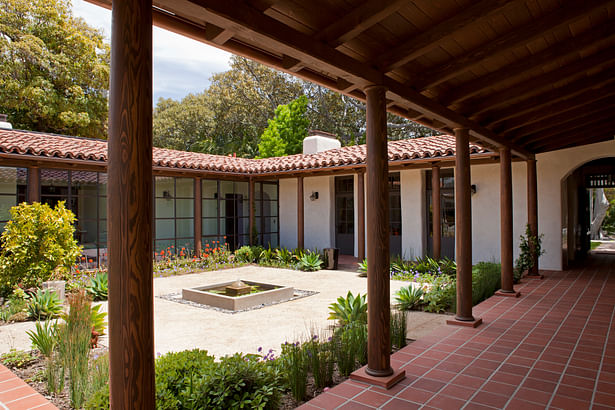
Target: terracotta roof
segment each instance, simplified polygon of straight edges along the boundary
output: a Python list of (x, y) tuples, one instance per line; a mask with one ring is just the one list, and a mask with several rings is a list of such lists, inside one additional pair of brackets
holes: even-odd
[[(153, 165), (162, 167), (251, 174), (298, 170), (319, 169), (332, 167), (360, 165), (366, 162), (366, 145), (344, 147), (313, 154), (302, 154), (262, 159), (249, 159), (157, 148), (153, 149)], [(17, 130), (2, 130), (0, 132), (0, 153), (12, 153), (47, 158), (58, 158), (105, 162), (107, 158), (107, 141)], [(443, 135), (439, 136), (388, 142), (389, 161), (453, 157), (455, 153), (455, 140), (453, 136)], [(485, 153), (490, 151), (475, 144), (470, 144), (470, 154)]]

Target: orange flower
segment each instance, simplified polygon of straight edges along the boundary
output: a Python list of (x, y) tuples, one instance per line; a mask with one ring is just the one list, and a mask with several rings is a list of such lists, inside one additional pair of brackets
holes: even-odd
[(93, 259), (89, 259), (88, 262), (91, 263), (93, 262)]
[(164, 250), (161, 250), (160, 253), (161, 256), (164, 256)]
[(205, 248), (210, 248), (208, 247), (210, 246), (208, 242), (205, 246), (207, 247)]
[(182, 256), (184, 256), (184, 252), (182, 250), (180, 253), (180, 256), (184, 257)]
[(184, 251), (185, 251), (185, 247), (182, 247), (181, 250)]

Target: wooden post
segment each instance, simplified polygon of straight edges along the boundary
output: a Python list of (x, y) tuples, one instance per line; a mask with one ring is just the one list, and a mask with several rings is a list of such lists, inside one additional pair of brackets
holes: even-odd
[(441, 205), (440, 182), (440, 167), (437, 165), (432, 165), (432, 178), (431, 182), (432, 190), (432, 221), (433, 233), (432, 238), (433, 258), (437, 260), (441, 259)]
[(472, 229), (471, 206), (471, 180), (469, 146), (469, 133), (467, 129), (455, 128), (456, 143), (455, 186), (455, 251), (457, 267), (457, 299), (455, 320), (446, 322), (456, 324), (464, 324), (470, 326), (476, 326), (480, 324), (479, 320), (475, 320), (472, 314)]
[(512, 183), (511, 154), (510, 149), (506, 147), (499, 148), (500, 158), (500, 211), (501, 215), (500, 222), (501, 244), (501, 288), (498, 294), (507, 294), (516, 295), (513, 286), (513, 234)]
[(108, 153), (108, 199), (109, 297), (110, 407), (116, 409), (155, 409), (152, 244), (153, 193), (152, 165), (152, 0), (113, 1), (112, 16), (112, 39)]
[(40, 202), (40, 169), (36, 167), (28, 168), (27, 179), (27, 201), (30, 203), (36, 202)]
[(201, 255), (202, 241), (202, 186), (201, 179), (197, 177), (194, 181), (195, 185), (194, 196), (194, 233), (195, 255), (199, 259)]
[[(537, 192), (537, 180), (536, 159), (531, 159), (527, 161), (527, 184), (528, 218), (528, 222), (530, 230), (532, 236), (538, 237), (538, 215)], [(529, 270), (528, 275), (535, 276), (539, 276), (538, 255), (533, 254), (534, 266)]]
[(254, 198), (255, 192), (254, 187), (255, 183), (253, 178), (251, 176), (249, 182), (249, 240), (250, 246), (256, 245), (253, 237), (254, 225), (254, 219), (255, 215)]
[(364, 174), (362, 171), (357, 174), (357, 213), (358, 211), (357, 219), (358, 221), (357, 238), (358, 245), (357, 254), (359, 261), (363, 261), (365, 258), (365, 187)]
[(303, 250), (304, 246), (304, 191), (303, 176), (299, 176), (297, 179), (297, 247)]
[(369, 190), (366, 203), (367, 207), (367, 220), (368, 300), (369, 305), (368, 314), (368, 362), (366, 371), (368, 375), (379, 377), (388, 376), (393, 373), (390, 363), (390, 249), (388, 173), (388, 162), (385, 88), (381, 86), (371, 86), (365, 89), (367, 100), (367, 185)]

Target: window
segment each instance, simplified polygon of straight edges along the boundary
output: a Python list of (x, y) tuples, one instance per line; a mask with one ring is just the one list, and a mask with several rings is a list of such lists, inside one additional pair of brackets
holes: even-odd
[(157, 254), (162, 250), (173, 250), (178, 253), (183, 252), (187, 255), (192, 254), (194, 247), (194, 179), (190, 178), (160, 177), (155, 177), (155, 239), (154, 248)]
[(255, 182), (255, 233), (258, 239), (258, 243), (265, 247), (269, 246), (273, 247), (277, 247), (279, 243), (279, 223), (278, 182)]
[(218, 243), (222, 244), (227, 243), (230, 249), (234, 250), (249, 243), (249, 184), (245, 181), (202, 180), (202, 236), (203, 246), (215, 247)]
[(0, 230), (1, 232), (10, 218), (10, 209), (14, 206), (26, 200), (26, 191), (27, 187), (26, 183), (27, 179), (27, 169), (23, 168), (0, 167)]

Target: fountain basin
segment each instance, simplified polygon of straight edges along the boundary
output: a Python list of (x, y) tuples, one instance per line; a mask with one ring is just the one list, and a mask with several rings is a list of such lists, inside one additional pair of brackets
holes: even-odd
[(182, 289), (182, 299), (197, 303), (216, 307), (232, 311), (243, 310), (256, 306), (287, 300), (293, 297), (295, 288), (283, 286), (243, 280), (244, 283), (251, 286), (257, 286), (262, 290), (258, 292), (239, 296), (229, 296), (222, 294), (212, 293), (211, 290), (225, 289), (228, 286), (232, 285), (235, 281), (226, 282), (191, 288), (186, 288)]

